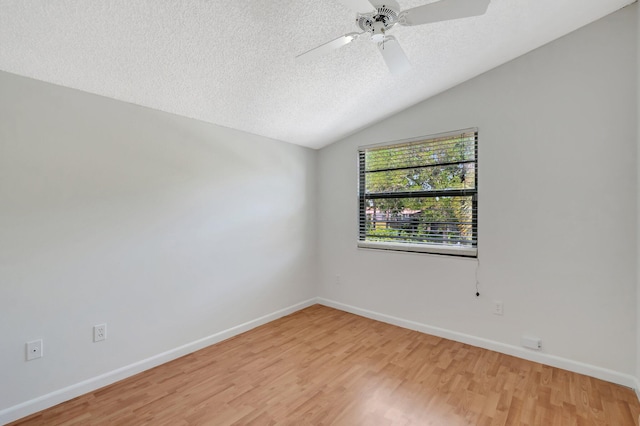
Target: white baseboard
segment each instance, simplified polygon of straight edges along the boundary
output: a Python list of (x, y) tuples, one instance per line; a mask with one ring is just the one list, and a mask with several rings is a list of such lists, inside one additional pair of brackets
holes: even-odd
[(317, 299), (313, 298), (250, 321), (170, 350), (112, 371), (69, 386), (0, 411), (0, 424), (8, 423), (90, 392), (183, 356), (270, 322), (310, 306), (317, 303)]
[(0, 411), (0, 424), (5, 424), (90, 392), (201, 349), (295, 312), (317, 303), (347, 312), (401, 327), (491, 350), (586, 375), (633, 388), (640, 399), (640, 381), (636, 377), (611, 370), (548, 354), (529, 351), (523, 348), (412, 321), (368, 310), (322, 298), (313, 298), (228, 329), (129, 365), (58, 390)]
[(635, 389), (640, 398), (639, 382), (636, 377), (609, 369), (603, 368), (557, 356), (544, 353), (531, 351), (524, 348), (474, 336), (399, 318), (322, 298), (318, 298), (317, 303), (340, 310), (386, 323), (436, 336), (513, 356), (551, 366), (586, 375)]

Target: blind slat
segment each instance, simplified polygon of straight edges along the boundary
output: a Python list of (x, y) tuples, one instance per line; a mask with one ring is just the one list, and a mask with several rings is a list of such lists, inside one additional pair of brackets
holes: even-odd
[(370, 149), (365, 149), (366, 157), (365, 171), (374, 171), (386, 168), (399, 168), (417, 166), (415, 165), (424, 166), (451, 163), (475, 159), (475, 136), (469, 136), (467, 137), (459, 137), (451, 139), (440, 139), (420, 141), (410, 143)]

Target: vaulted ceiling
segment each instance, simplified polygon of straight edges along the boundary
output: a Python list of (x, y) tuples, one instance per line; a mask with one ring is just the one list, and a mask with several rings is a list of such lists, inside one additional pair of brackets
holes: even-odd
[[(412, 27), (396, 26), (389, 31), (400, 43), (413, 68), (407, 74), (390, 74), (375, 44), (363, 37), (326, 55), (306, 61), (296, 60), (295, 56), (346, 33), (358, 32), (354, 13), (344, 0), (278, 0), (274, 1), (238, 0), (94, 0), (0, 0), (0, 69), (9, 72), (308, 147), (319, 148), (329, 144), (628, 5), (636, 0), (492, 0), (485, 15)], [(433, 0), (397, 0), (402, 10), (427, 4)]]

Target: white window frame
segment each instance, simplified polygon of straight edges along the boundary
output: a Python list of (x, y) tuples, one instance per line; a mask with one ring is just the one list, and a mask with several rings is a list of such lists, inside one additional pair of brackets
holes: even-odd
[[(478, 219), (477, 215), (478, 195), (478, 128), (471, 128), (461, 130), (395, 141), (362, 146), (358, 146), (358, 215), (357, 219), (358, 233), (357, 247), (364, 249), (386, 250), (402, 252), (408, 252), (476, 258), (478, 254)], [(473, 218), (474, 237), (476, 242), (471, 246), (461, 246), (421, 243), (374, 241), (367, 241), (364, 234), (363, 209), (365, 209), (364, 215), (366, 215), (366, 204), (365, 185), (363, 181), (364, 173), (364, 166), (363, 154), (368, 149), (391, 146), (451, 137), (452, 138), (469, 133), (475, 133), (475, 189), (467, 191), (473, 194), (474, 199)]]

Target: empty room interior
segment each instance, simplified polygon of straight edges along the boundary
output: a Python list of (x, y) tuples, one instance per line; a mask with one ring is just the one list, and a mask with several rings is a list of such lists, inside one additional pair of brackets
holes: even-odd
[(640, 149), (639, 6), (632, 0), (439, 0), (336, 0), (261, 2), (219, 0), (63, 2), (0, 0), (0, 424), (105, 424), (580, 425), (637, 425), (640, 414)]

